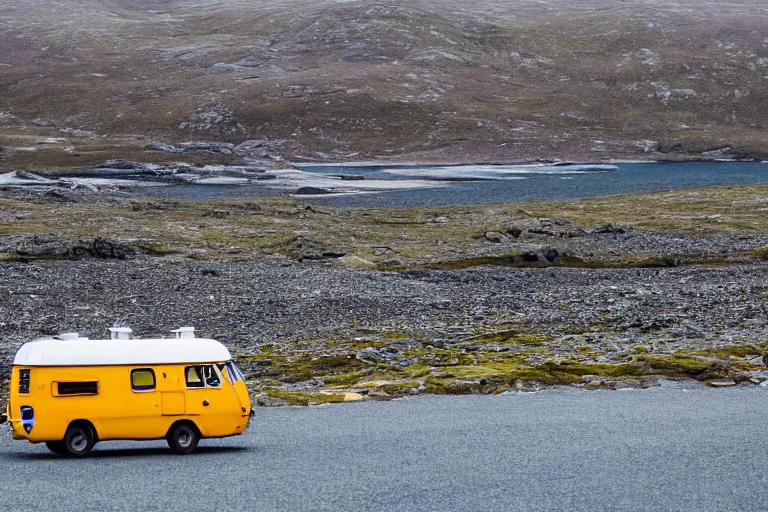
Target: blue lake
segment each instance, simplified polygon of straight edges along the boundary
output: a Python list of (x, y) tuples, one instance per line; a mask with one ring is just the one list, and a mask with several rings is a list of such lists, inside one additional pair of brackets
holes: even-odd
[[(551, 173), (541, 173), (533, 171), (518, 171), (518, 166), (458, 166), (454, 167), (402, 166), (383, 167), (373, 166), (315, 166), (308, 164), (300, 166), (307, 176), (306, 186), (314, 186), (313, 180), (342, 175), (355, 175), (364, 179), (357, 181), (343, 180), (344, 185), (365, 187), (366, 182), (389, 182), (396, 187), (399, 180), (406, 188), (416, 181), (430, 185), (425, 188), (409, 188), (381, 191), (319, 196), (301, 196), (301, 200), (319, 204), (353, 207), (394, 207), (485, 204), (561, 199), (591, 198), (619, 194), (650, 192), (719, 185), (768, 184), (768, 163), (754, 162), (702, 162), (666, 163), (618, 163), (616, 171), (600, 172), (570, 172), (566, 169)], [(192, 199), (233, 197), (284, 196), (296, 191), (298, 187), (270, 188), (266, 183), (260, 186), (200, 185), (183, 185), (144, 190), (139, 194), (160, 197), (182, 197)], [(478, 181), (449, 181), (454, 179), (475, 179)]]
[[(313, 198), (313, 202), (332, 205), (381, 207), (387, 206), (466, 205), (561, 199), (590, 198), (617, 194), (651, 192), (716, 185), (759, 184), (768, 184), (768, 163), (752, 162), (687, 162), (683, 163), (659, 163), (617, 164), (619, 170), (610, 172), (594, 172), (567, 174), (528, 174), (509, 179), (446, 183), (444, 187), (434, 188), (401, 190), (374, 193)], [(304, 167), (305, 171), (339, 174), (361, 174), (368, 178), (380, 177), (382, 169), (338, 168), (320, 168)]]

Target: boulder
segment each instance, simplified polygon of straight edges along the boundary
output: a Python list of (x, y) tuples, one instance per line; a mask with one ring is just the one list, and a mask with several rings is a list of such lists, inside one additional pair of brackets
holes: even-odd
[(158, 143), (152, 144), (145, 146), (146, 151), (153, 151), (169, 153), (178, 153), (181, 151), (173, 145), (162, 143)]
[(731, 379), (717, 379), (715, 380), (705, 381), (705, 385), (712, 387), (732, 387), (738, 385), (735, 381)]
[(256, 405), (264, 407), (279, 407), (288, 405), (288, 401), (283, 399), (272, 397), (263, 393), (256, 396), (255, 399)]
[(333, 192), (327, 189), (317, 187), (305, 186), (300, 188), (293, 193), (296, 195), (323, 195), (332, 194)]
[(541, 254), (547, 262), (552, 263), (559, 256), (559, 252), (558, 250), (553, 248), (548, 248), (550, 249), (542, 249)]
[(208, 142), (210, 143), (182, 143), (177, 146), (161, 143), (152, 144), (145, 146), (145, 150), (177, 154), (181, 153), (186, 154), (221, 154), (230, 155), (234, 154), (234, 144), (228, 143)]
[(592, 233), (599, 234), (626, 234), (631, 229), (626, 226), (614, 225), (610, 223), (607, 223), (593, 230), (592, 229)]
[(367, 394), (366, 397), (368, 400), (372, 400), (387, 401), (392, 399), (392, 396), (382, 390), (375, 390), (377, 391), (372, 391)]
[(330, 251), (322, 251), (322, 252), (310, 249), (309, 250), (297, 251), (297, 259), (300, 261), (312, 261), (333, 260), (337, 260), (348, 255), (344, 252)]
[(490, 231), (485, 233), (485, 239), (490, 242), (495, 243), (501, 243), (506, 239), (505, 235), (499, 232), (496, 232)]
[(21, 246), (16, 248), (16, 252), (19, 256), (33, 258), (55, 258), (66, 257), (69, 253), (69, 248), (64, 246), (54, 245), (49, 245), (37, 246), (31, 245), (33, 246)]
[(26, 171), (16, 171), (16, 177), (22, 179), (33, 181), (37, 181), (43, 183), (49, 183), (55, 181), (48, 178)]
[(55, 189), (51, 189), (43, 194), (44, 197), (50, 199), (60, 202), (67, 202), (78, 203), (83, 201), (82, 196), (76, 193), (70, 191)]
[(278, 150), (284, 141), (280, 140), (260, 139), (254, 140), (247, 140), (234, 147), (233, 152), (239, 156), (250, 156), (265, 157)]
[(52, 118), (44, 117), (35, 117), (30, 123), (34, 125), (40, 127), (56, 127), (56, 122)]
[(135, 255), (136, 251), (132, 246), (101, 237), (90, 239), (81, 239), (74, 243), (58, 239), (34, 238), (27, 243), (16, 247), (15, 251), (17, 255), (28, 259), (65, 258), (77, 259), (85, 257), (91, 257), (107, 259), (123, 259)]
[(228, 155), (233, 154), (234, 144), (228, 143), (184, 143), (179, 145), (182, 153), (201, 154), (226, 154)]
[(108, 160), (100, 164), (93, 166), (93, 169), (113, 169), (122, 170), (145, 169), (146, 167), (144, 164), (137, 162), (121, 160)]
[(116, 241), (101, 237), (97, 237), (91, 240), (80, 240), (73, 246), (72, 251), (74, 255), (79, 250), (83, 250), (94, 257), (107, 259), (108, 258), (125, 259), (126, 257), (135, 255), (136, 251), (133, 247)]

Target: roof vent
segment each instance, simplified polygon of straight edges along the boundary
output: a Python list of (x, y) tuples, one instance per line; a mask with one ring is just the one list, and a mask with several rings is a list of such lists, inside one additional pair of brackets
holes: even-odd
[(80, 339), (79, 333), (62, 333), (58, 335), (53, 338), (61, 341), (78, 340)]
[(111, 335), (111, 339), (116, 340), (114, 339), (123, 340), (127, 340), (131, 338), (132, 329), (127, 327), (113, 327), (109, 329)]
[(170, 331), (175, 334), (177, 338), (195, 338), (195, 328), (187, 326), (188, 327), (181, 327), (175, 330)]

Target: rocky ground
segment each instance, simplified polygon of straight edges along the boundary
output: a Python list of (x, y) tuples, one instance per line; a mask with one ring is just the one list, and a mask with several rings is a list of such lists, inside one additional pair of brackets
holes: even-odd
[(201, 335), (212, 336), (226, 343), (237, 357), (261, 403), (341, 400), (347, 391), (380, 398), (418, 392), (454, 393), (499, 392), (509, 389), (535, 389), (546, 384), (569, 384), (593, 387), (648, 386), (661, 376), (700, 379), (720, 386), (768, 380), (762, 355), (768, 348), (768, 265), (655, 269), (523, 269), (488, 267), (456, 271), (418, 269), (394, 272), (362, 271), (320, 263), (277, 258), (254, 263), (216, 262), (166, 262), (155, 259), (59, 261), (3, 264), (0, 308), (3, 366), (7, 369), (16, 347), (31, 338), (71, 331), (99, 338), (115, 320), (123, 320), (140, 335), (167, 333), (181, 325), (195, 325)]
[(6, 370), (16, 348), (27, 339), (69, 331), (100, 338), (116, 320), (123, 320), (140, 335), (161, 334), (184, 324), (226, 343), (240, 361), (259, 404), (301, 404), (358, 399), (384, 399), (414, 393), (494, 393), (552, 385), (584, 386), (594, 388), (647, 387), (664, 378), (700, 380), (714, 386), (761, 384), (768, 379), (764, 355), (768, 350), (768, 229), (765, 186), (715, 188), (576, 201), (471, 207), (361, 210), (315, 206), (284, 199), (236, 200), (191, 203), (127, 200), (118, 195), (53, 196), (14, 191), (0, 197), (0, 357)]

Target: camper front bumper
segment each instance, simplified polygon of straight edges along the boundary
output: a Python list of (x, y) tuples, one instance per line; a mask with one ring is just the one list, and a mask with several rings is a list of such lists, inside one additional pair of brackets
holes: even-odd
[(12, 431), (12, 436), (14, 440), (28, 440), (30, 436), (29, 433), (25, 432), (20, 420), (9, 419), (8, 422), (10, 423)]
[(248, 415), (245, 420), (246, 422), (245, 427), (242, 431), (246, 431), (250, 426), (255, 415), (255, 411), (252, 407)]

